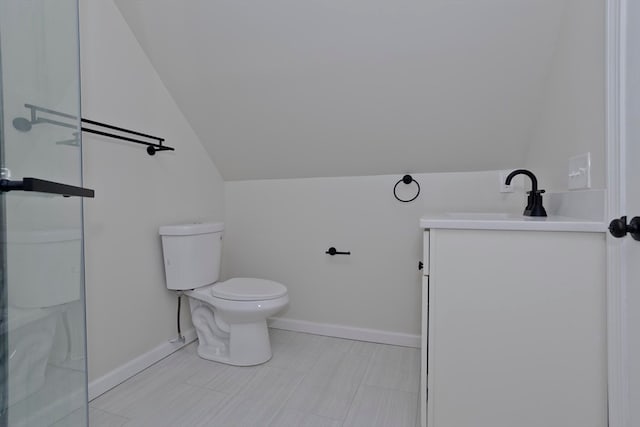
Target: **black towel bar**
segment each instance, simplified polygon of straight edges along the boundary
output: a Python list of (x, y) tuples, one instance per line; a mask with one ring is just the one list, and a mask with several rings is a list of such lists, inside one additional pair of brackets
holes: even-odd
[[(175, 149), (169, 146), (163, 145), (164, 138), (159, 137), (104, 123), (84, 118), (80, 118), (81, 123), (86, 124), (93, 127), (89, 127), (81, 126), (81, 131), (135, 143), (147, 146), (147, 154), (152, 155), (159, 151), (175, 151)], [(77, 116), (30, 104), (23, 105), (30, 110), (30, 118), (17, 117), (13, 121), (13, 127), (22, 132), (27, 132), (31, 129), (33, 125), (45, 123), (73, 129), (77, 129), (77, 125), (75, 124), (38, 116), (38, 113), (42, 113), (73, 120), (77, 120)], [(92, 128), (94, 127), (104, 128), (123, 133), (141, 137), (156, 141), (157, 142), (151, 142), (125, 136)], [(69, 146), (68, 141), (63, 141)]]

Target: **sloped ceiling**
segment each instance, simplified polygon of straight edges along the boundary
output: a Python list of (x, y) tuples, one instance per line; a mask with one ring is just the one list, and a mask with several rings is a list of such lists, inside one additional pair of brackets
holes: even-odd
[(566, 10), (566, 0), (115, 0), (119, 8), (163, 80), (226, 180), (362, 175), (499, 169), (521, 165), (542, 103), (541, 98)]

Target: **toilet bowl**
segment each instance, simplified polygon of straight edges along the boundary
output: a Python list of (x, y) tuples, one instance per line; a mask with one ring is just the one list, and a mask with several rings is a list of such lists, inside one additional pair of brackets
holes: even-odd
[(271, 358), (271, 352), (267, 328), (266, 319), (278, 312), (288, 304), (287, 289), (279, 283), (267, 280), (246, 278), (235, 278), (226, 281), (185, 292), (189, 299), (192, 317), (199, 339), (198, 353), (202, 358), (242, 366), (261, 364)]
[(55, 307), (24, 309), (8, 306), (8, 354), (9, 360), (8, 393), (8, 404), (11, 405), (31, 395), (41, 389), (45, 382), (48, 359), (53, 345), (58, 320), (65, 310), (64, 305)]
[[(9, 230), (6, 235), (6, 248), (8, 263), (12, 268), (7, 270), (8, 318), (7, 330), (8, 334), (8, 404), (12, 405), (39, 391), (45, 383), (52, 350), (54, 346), (59, 323), (68, 322), (69, 310), (75, 302), (80, 303), (82, 283), (82, 235), (80, 229), (59, 229), (55, 230)], [(69, 349), (80, 349), (84, 355), (83, 331), (80, 330), (78, 340), (71, 336), (65, 337), (67, 341), (59, 345), (68, 351), (61, 357), (69, 357)]]
[(286, 286), (270, 280), (251, 278), (234, 278), (218, 283), (223, 226), (222, 222), (221, 223), (191, 224), (159, 227), (162, 241), (167, 288), (183, 292), (188, 297), (192, 319), (198, 338), (198, 355), (205, 359), (238, 366), (247, 366), (260, 364), (269, 360), (272, 355), (266, 319), (283, 309), (289, 302)]

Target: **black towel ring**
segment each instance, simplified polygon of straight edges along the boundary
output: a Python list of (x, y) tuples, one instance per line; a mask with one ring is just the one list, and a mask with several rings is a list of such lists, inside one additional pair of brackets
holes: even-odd
[[(419, 195), (421, 190), (420, 185), (417, 181), (412, 178), (412, 176), (407, 174), (407, 175), (402, 176), (404, 177), (396, 183), (393, 190), (395, 198), (399, 201), (402, 202), (407, 203), (412, 201), (416, 199)], [(412, 183), (412, 182), (416, 183), (417, 187), (417, 191), (416, 195), (412, 198), (407, 200), (401, 199), (398, 197), (397, 192), (397, 188), (398, 186), (401, 182), (408, 185)]]

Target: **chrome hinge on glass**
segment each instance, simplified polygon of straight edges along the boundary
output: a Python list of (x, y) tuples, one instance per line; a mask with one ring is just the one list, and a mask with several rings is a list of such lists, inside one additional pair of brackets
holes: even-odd
[(11, 173), (10, 169), (6, 168), (0, 168), (0, 179), (10, 179), (11, 177)]

